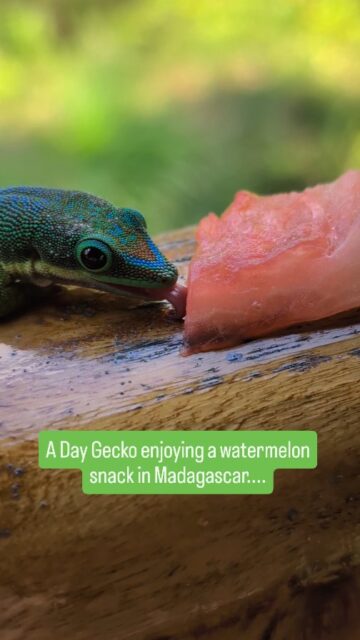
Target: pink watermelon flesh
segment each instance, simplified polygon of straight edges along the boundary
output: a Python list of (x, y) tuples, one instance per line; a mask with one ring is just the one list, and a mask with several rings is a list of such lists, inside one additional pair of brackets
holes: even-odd
[(239, 192), (230, 206), (219, 219), (213, 212), (201, 220), (197, 232), (197, 250), (190, 264), (185, 332), (186, 354), (232, 346), (248, 338), (258, 337), (294, 324), (312, 321), (360, 306), (360, 171), (349, 171), (334, 182), (309, 188), (300, 193), (295, 192), (264, 197), (243, 191)]

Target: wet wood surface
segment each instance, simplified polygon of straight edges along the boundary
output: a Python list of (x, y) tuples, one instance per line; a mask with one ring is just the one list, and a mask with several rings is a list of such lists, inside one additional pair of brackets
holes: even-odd
[[(353, 640), (360, 638), (359, 596), (360, 508), (360, 314), (355, 312), (222, 351), (182, 358), (182, 324), (168, 321), (164, 304), (124, 310), (121, 301), (106, 295), (76, 289), (65, 290), (20, 317), (0, 325), (0, 640), (93, 640), (183, 640), (207, 638), (217, 640), (306, 640), (310, 639)], [(43, 428), (112, 429), (254, 429), (316, 429), (319, 437), (319, 464), (316, 471), (278, 471), (273, 496), (83, 496), (78, 471), (41, 471), (37, 464), (37, 432)], [(183, 278), (194, 247), (192, 228), (161, 236), (161, 248), (177, 264)]]

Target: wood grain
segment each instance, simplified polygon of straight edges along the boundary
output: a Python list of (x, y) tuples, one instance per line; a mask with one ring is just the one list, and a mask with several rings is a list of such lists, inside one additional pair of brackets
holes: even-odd
[[(214, 640), (322, 640), (356, 640), (360, 638), (359, 596), (360, 592), (360, 426), (360, 315), (354, 312), (227, 350), (182, 358), (182, 324), (169, 321), (164, 304), (124, 310), (122, 302), (109, 296), (73, 289), (56, 294), (50, 301), (0, 326), (0, 564), (0, 640), (118, 640), (184, 640), (208, 638)], [(50, 427), (93, 429), (254, 429), (317, 429), (319, 437), (319, 465), (315, 471), (278, 471), (273, 496), (83, 496), (78, 471), (42, 471), (37, 468), (37, 430)], [(183, 277), (194, 248), (192, 228), (159, 237), (163, 251), (177, 263)]]

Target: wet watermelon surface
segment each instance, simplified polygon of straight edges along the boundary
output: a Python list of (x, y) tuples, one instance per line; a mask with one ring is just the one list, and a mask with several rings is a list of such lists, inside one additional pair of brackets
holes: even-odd
[(260, 196), (244, 191), (239, 192), (228, 209), (219, 217), (212, 213), (201, 220), (197, 230), (197, 249), (190, 265), (185, 326), (186, 354), (237, 345), (247, 338), (258, 337), (298, 323), (312, 321), (360, 306), (360, 171), (349, 171), (334, 182), (309, 188), (304, 191), (268, 196)]

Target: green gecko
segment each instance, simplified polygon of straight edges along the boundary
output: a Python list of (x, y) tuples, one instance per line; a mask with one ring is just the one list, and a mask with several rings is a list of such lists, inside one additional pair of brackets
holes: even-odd
[(171, 292), (181, 285), (175, 285), (178, 275), (176, 268), (161, 253), (148, 234), (144, 217), (136, 210), (116, 207), (102, 199), (82, 192), (30, 187), (12, 187), (0, 189), (0, 319), (24, 308), (35, 299), (42, 296), (55, 284), (76, 285), (147, 300), (167, 299), (173, 303)]

